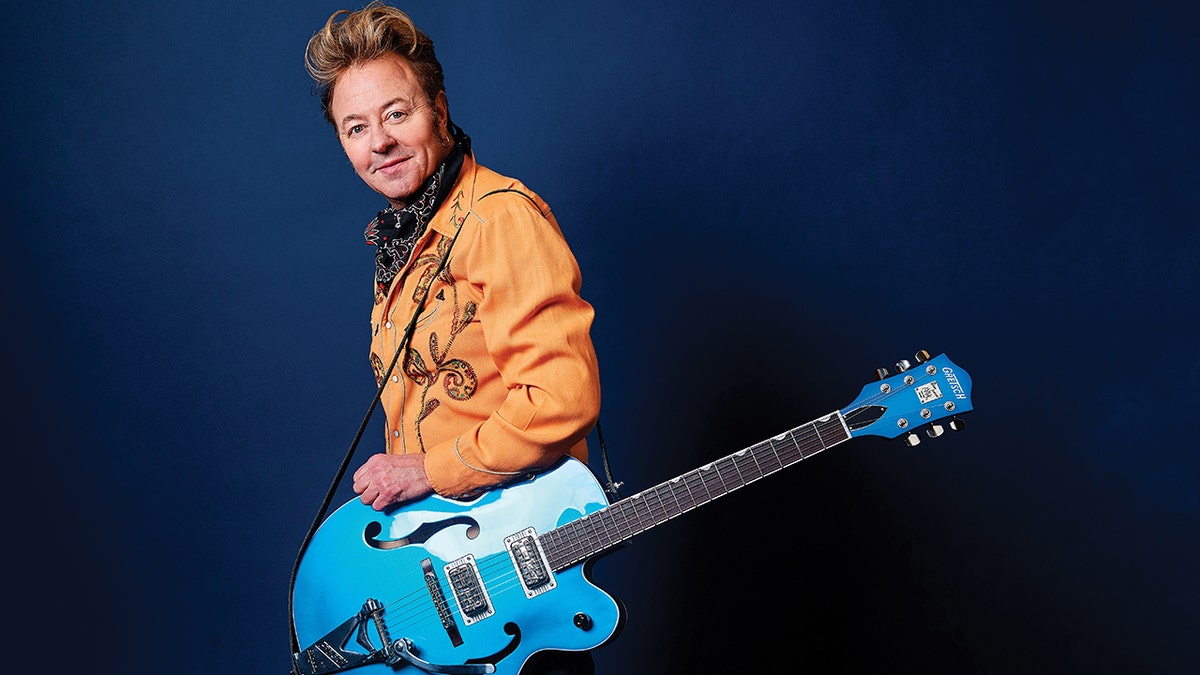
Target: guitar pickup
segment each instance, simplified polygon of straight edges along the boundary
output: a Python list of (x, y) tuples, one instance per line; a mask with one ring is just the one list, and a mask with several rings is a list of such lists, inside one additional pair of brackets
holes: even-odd
[(444, 570), (449, 585), (457, 603), (465, 625), (470, 625), (493, 615), (495, 610), (479, 572), (478, 567), (473, 554), (468, 554), (445, 565)]
[(557, 587), (556, 580), (551, 572), (549, 564), (536, 536), (535, 530), (531, 527), (506, 537), (504, 542), (528, 599)]

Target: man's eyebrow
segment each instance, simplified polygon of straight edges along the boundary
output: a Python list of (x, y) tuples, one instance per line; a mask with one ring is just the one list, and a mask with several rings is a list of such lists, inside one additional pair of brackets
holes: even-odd
[[(406, 99), (402, 97), (396, 97), (384, 103), (380, 108), (381, 110), (386, 109), (399, 102), (402, 102)], [(345, 123), (349, 121), (361, 119), (364, 117), (357, 113), (352, 113), (345, 116), (341, 119), (341, 123)]]

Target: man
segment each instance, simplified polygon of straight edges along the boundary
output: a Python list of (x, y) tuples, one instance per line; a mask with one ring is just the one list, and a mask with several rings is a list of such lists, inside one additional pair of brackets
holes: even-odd
[[(358, 12), (337, 11), (307, 45), (306, 66), (320, 89), (323, 109), (357, 175), (389, 203), (366, 228), (367, 241), (377, 247), (370, 359), (381, 393), (386, 429), (385, 452), (373, 455), (354, 473), (353, 487), (363, 503), (381, 510), (435, 493), (450, 498), (467, 498), (556, 462), (566, 453), (586, 461), (585, 436), (598, 420), (599, 370), (590, 335), (593, 308), (580, 297), (581, 272), (547, 204), (526, 186), (477, 164), (467, 135), (452, 123), (442, 73), (432, 42), (402, 11), (374, 2)], [(592, 673), (590, 655), (544, 652), (523, 673)]]

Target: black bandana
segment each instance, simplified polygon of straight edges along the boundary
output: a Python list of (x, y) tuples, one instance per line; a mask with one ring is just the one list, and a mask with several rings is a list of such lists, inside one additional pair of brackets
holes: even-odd
[(376, 297), (386, 296), (387, 291), (395, 277), (411, 258), (416, 242), (425, 231), (431, 217), (457, 180), (465, 154), (470, 152), (470, 138), (455, 126), (453, 131), (455, 142), (447, 157), (418, 190), (415, 197), (403, 209), (390, 206), (379, 212), (369, 225), (364, 234), (368, 244), (377, 246), (375, 279), (377, 288)]

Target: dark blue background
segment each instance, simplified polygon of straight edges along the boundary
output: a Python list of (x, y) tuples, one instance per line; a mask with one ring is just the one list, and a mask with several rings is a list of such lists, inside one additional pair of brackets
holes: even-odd
[[(596, 565), (596, 580), (630, 608), (625, 634), (596, 654), (601, 673), (770, 672), (1180, 672), (1200, 664), (1200, 463), (1192, 441), (1200, 367), (1195, 348), (1200, 210), (1200, 11), (1190, 2), (831, 2), (653, 3), (421, 3), (404, 5), (437, 42), (454, 119), (472, 135), (480, 162), (525, 181), (551, 203), (582, 265), (604, 380), (603, 429), (614, 469), (629, 495), (850, 403), (875, 370), (921, 349), (946, 353), (975, 378), (968, 430), (914, 447), (873, 439), (855, 441), (663, 525)], [(44, 8), (29, 2), (6, 11), (3, 73), (5, 371), (11, 616), (26, 629), (9, 649), (53, 672), (285, 673), (288, 667), (287, 583), (295, 553), (374, 394), (366, 353), (372, 258), (360, 232), (381, 203), (354, 175), (321, 116), (301, 61), (305, 41), (341, 3), (87, 3), (71, 0)], [(379, 448), (373, 424), (354, 463)]]

